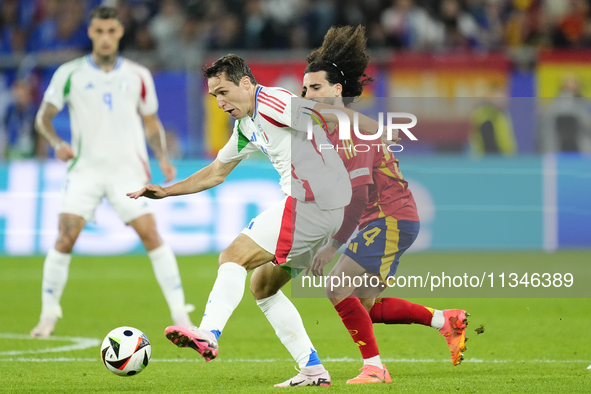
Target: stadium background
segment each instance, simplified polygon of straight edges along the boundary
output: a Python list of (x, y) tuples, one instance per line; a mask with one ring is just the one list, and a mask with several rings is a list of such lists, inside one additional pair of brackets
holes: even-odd
[[(166, 129), (170, 152), (182, 179), (207, 163), (225, 142), (231, 130), (231, 119), (216, 108), (215, 100), (207, 95), (199, 70), (205, 64), (230, 51), (244, 55), (261, 85), (285, 87), (298, 94), (308, 49), (320, 43), (328, 25), (342, 23), (365, 23), (373, 58), (368, 74), (376, 78), (363, 95), (366, 104), (374, 97), (397, 97), (419, 117), (418, 142), (404, 141), (405, 151), (397, 156), (419, 202), (423, 228), (414, 250), (548, 250), (591, 247), (591, 212), (587, 206), (591, 188), (588, 146), (546, 148), (542, 143), (543, 115), (555, 96), (567, 96), (569, 80), (585, 106), (591, 83), (591, 58), (587, 1), (415, 1), (409, 0), (354, 2), (288, 0), (278, 1), (253, 0), (242, 2), (136, 0), (116, 2), (124, 14), (127, 33), (122, 42), (122, 54), (152, 68), (160, 102), (159, 114)], [(53, 152), (36, 138), (32, 125), (35, 111), (56, 67), (90, 49), (85, 33), (87, 12), (101, 1), (65, 0), (61, 1), (7, 0), (1, 4), (0, 87), (0, 153), (0, 253), (7, 255), (45, 254), (56, 236), (59, 190), (65, 167), (52, 159)], [(254, 215), (279, 198), (276, 175), (264, 158), (241, 166), (222, 187), (197, 195), (154, 203), (162, 233), (178, 254), (194, 254), (220, 251)], [(105, 204), (77, 243), (75, 251), (82, 254), (141, 253), (142, 247), (131, 230), (120, 224), (113, 211)], [(492, 104), (495, 97), (502, 99), (496, 104), (511, 123), (516, 147), (486, 154), (471, 146), (470, 139), (476, 128), (470, 115), (480, 105)], [(69, 139), (68, 111), (62, 111), (53, 122), (61, 137)], [(159, 170), (153, 166), (154, 181), (159, 182)], [(591, 128), (579, 131), (591, 139)], [(435, 32), (424, 28), (427, 20)], [(249, 187), (253, 180), (261, 187)]]

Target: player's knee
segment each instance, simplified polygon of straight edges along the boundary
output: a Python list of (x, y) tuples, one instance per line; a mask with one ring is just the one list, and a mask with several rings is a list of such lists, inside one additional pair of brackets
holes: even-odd
[(225, 250), (221, 252), (218, 258), (218, 266), (220, 266), (226, 262), (228, 262), (226, 258), (225, 251)]
[(326, 295), (328, 299), (343, 299), (349, 297), (353, 293), (352, 289), (345, 287), (333, 286), (329, 282), (325, 288), (325, 295)]
[(375, 302), (375, 298), (360, 298), (361, 303), (368, 313), (370, 313), (373, 306)]
[(162, 240), (159, 235), (156, 231), (151, 231), (141, 234), (139, 234), (142, 242), (146, 249), (149, 250), (153, 250), (157, 248), (162, 245)]
[(230, 262), (232, 262), (230, 258), (229, 253), (225, 250), (223, 250), (220, 254), (218, 258), (218, 266), (220, 266), (225, 263)]
[(255, 300), (259, 300), (270, 297), (276, 294), (279, 289), (278, 289), (270, 283), (266, 283), (262, 281), (251, 280), (250, 285), (250, 290), (255, 299)]
[(56, 242), (55, 247), (56, 250), (61, 253), (71, 253), (72, 250), (74, 246), (76, 238), (71, 234), (65, 233), (60, 233)]
[(222, 264), (231, 262), (237, 264), (246, 268), (245, 265), (246, 261), (245, 261), (244, 257), (240, 257), (240, 253), (238, 253), (230, 246), (222, 251), (219, 256), (218, 261), (218, 265), (221, 266)]
[(329, 285), (324, 288), (324, 294), (326, 294), (326, 298), (330, 299), (334, 298), (338, 298), (338, 288), (331, 288), (333, 287)]

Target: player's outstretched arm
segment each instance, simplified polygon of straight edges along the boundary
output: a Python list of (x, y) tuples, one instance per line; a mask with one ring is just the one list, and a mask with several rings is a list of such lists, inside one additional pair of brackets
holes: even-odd
[(53, 119), (59, 112), (58, 108), (52, 104), (45, 101), (43, 101), (35, 119), (35, 129), (39, 135), (41, 135), (52, 147), (55, 151), (56, 157), (62, 161), (66, 161), (75, 157), (74, 153), (70, 145), (59, 137), (56, 133), (52, 123)]
[(144, 115), (142, 116), (145, 128), (146, 138), (149, 145), (156, 158), (158, 159), (161, 170), (165, 177), (165, 182), (168, 182), (172, 180), (176, 177), (176, 169), (170, 162), (168, 156), (165, 135), (164, 129), (156, 113), (151, 115)]
[(197, 193), (201, 191), (209, 189), (222, 183), (230, 172), (238, 165), (240, 161), (234, 161), (227, 163), (223, 162), (216, 158), (212, 163), (185, 179), (172, 185), (166, 187), (162, 187), (157, 185), (149, 184), (138, 191), (126, 194), (128, 197), (136, 199), (142, 196), (153, 199), (160, 199), (166, 197)]

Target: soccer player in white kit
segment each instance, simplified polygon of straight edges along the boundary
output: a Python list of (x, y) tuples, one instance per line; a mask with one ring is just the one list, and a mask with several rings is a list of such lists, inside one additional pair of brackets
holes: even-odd
[[(209, 93), (216, 97), (219, 108), (236, 119), (233, 134), (214, 162), (181, 182), (164, 188), (150, 184), (128, 196), (136, 199), (141, 196), (157, 198), (200, 192), (220, 184), (242, 159), (259, 150), (266, 154), (281, 176), (281, 188), (286, 198), (255, 218), (220, 256), (218, 276), (209, 297), (200, 328), (167, 327), (165, 335), (179, 347), (189, 347), (198, 351), (208, 362), (218, 355), (218, 339), (230, 316), (243, 297), (247, 272), (271, 262), (277, 266), (288, 265), (292, 268), (301, 269), (309, 265), (315, 253), (340, 227), (343, 217), (343, 208), (350, 202), (351, 188), (347, 173), (335, 150), (319, 149), (319, 144), (326, 141), (326, 136), (321, 128), (314, 128), (314, 138), (307, 139), (305, 115), (300, 111), (304, 108), (318, 110), (335, 108), (328, 105), (300, 99), (300, 105), (292, 110), (294, 95), (284, 89), (259, 86), (244, 60), (235, 55), (227, 55), (218, 60), (203, 73), (208, 83)], [(282, 342), (302, 369), (298, 375), (276, 386), (281, 387), (314, 385), (319, 386), (331, 386), (330, 376), (321, 363), (305, 330), (297, 309), (282, 292), (279, 291), (270, 297), (257, 301)], [(376, 132), (379, 124), (366, 118), (359, 123), (360, 129)], [(271, 283), (279, 277), (269, 274), (272, 270), (264, 270), (260, 281)], [(324, 119), (331, 123), (339, 122), (336, 115), (327, 114)]]
[[(177, 263), (172, 250), (159, 236), (152, 211), (146, 203), (129, 199), (124, 195), (128, 188), (143, 187), (150, 179), (146, 138), (159, 162), (162, 171), (168, 182), (176, 176), (176, 168), (168, 161), (162, 125), (157, 115), (158, 103), (152, 76), (146, 68), (118, 56), (118, 45), (124, 31), (119, 12), (115, 8), (100, 6), (91, 13), (88, 34), (93, 44), (92, 54), (64, 64), (56, 71), (45, 94), (36, 119), (36, 129), (55, 149), (56, 157), (68, 163), (67, 178), (63, 186), (59, 220), (59, 232), (55, 247), (48, 252), (44, 265), (42, 289), (42, 310), (39, 324), (30, 332), (33, 337), (48, 337), (53, 331), (58, 318), (62, 317), (60, 299), (67, 280), (72, 248), (86, 222), (94, 220), (94, 211), (105, 196), (123, 221), (135, 229), (148, 252), (156, 276), (169, 306), (174, 323), (186, 327), (192, 326), (189, 316), (192, 306), (186, 304)], [(72, 137), (71, 145), (58, 138), (51, 121), (66, 103), (69, 107)]]

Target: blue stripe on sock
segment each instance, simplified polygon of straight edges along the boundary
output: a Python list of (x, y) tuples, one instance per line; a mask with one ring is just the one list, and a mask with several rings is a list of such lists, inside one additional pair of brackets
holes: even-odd
[(216, 341), (219, 341), (219, 338), (221, 334), (221, 331), (217, 330), (211, 330), (211, 331), (215, 336), (216, 337)]
[(306, 367), (318, 365), (322, 364), (315, 350), (311, 348), (311, 353), (309, 357), (308, 364), (307, 362)]

